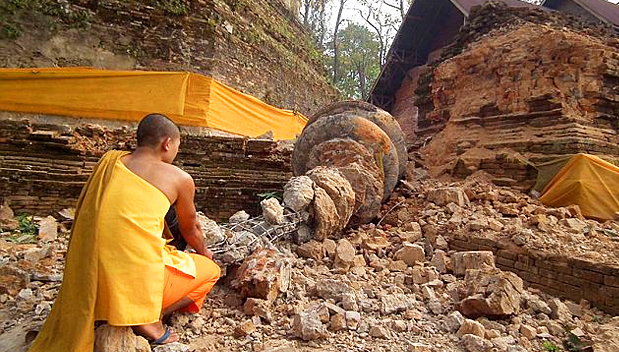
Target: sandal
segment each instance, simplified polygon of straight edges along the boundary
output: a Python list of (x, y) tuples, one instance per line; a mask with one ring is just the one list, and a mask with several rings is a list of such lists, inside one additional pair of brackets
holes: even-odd
[(154, 346), (161, 345), (165, 344), (165, 342), (171, 335), (171, 331), (169, 327), (165, 327), (165, 331), (163, 335), (159, 338), (155, 340), (150, 342), (150, 344)]

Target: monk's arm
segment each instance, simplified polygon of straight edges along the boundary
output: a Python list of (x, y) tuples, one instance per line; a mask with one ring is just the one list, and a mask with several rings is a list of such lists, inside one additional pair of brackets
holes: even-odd
[(188, 174), (179, 182), (178, 197), (176, 204), (176, 210), (181, 234), (188, 244), (199, 254), (211, 257), (212, 255), (209, 250), (205, 248), (204, 239), (201, 228), (197, 220), (197, 216), (194, 203), (195, 187), (193, 179)]

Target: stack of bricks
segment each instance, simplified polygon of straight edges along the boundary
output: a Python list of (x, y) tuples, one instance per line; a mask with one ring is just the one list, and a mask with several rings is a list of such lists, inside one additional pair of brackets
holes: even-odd
[[(99, 125), (89, 126), (67, 117), (65, 123), (38, 123), (20, 119), (16, 120), (4, 119), (0, 125), (0, 179), (3, 185), (0, 191), (0, 197), (8, 201), (14, 211), (40, 215), (52, 214), (67, 207), (74, 207), (82, 187), (100, 156), (108, 150), (115, 149), (131, 150), (135, 145), (134, 126), (111, 129)], [(238, 137), (212, 136), (197, 133), (198, 127), (184, 130), (182, 144), (175, 163), (194, 177), (197, 189), (195, 201), (198, 209), (214, 219), (223, 220), (242, 208), (255, 215), (259, 209), (260, 194), (279, 191), (291, 176), (291, 148), (285, 148), (279, 143), (266, 140), (255, 140)]]
[(462, 251), (491, 250), (495, 255), (496, 266), (504, 270), (514, 272), (531, 286), (554, 296), (572, 300), (578, 302), (582, 299), (588, 300), (591, 304), (611, 314), (619, 314), (619, 266), (572, 257), (552, 254), (545, 252), (518, 247), (512, 243), (483, 237), (477, 237), (473, 234), (469, 233), (465, 235), (450, 235), (447, 239), (451, 249)]

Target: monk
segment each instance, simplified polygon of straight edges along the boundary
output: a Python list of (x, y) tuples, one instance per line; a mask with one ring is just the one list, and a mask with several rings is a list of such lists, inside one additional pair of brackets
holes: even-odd
[[(180, 146), (180, 133), (178, 127), (164, 115), (150, 114), (139, 123), (137, 134), (137, 149), (132, 153), (111, 150), (101, 158), (83, 189), (78, 202), (67, 254), (62, 286), (51, 312), (29, 351), (34, 352), (80, 352), (93, 350), (95, 321), (104, 321), (113, 326), (131, 326), (136, 333), (145, 337), (154, 344), (164, 344), (178, 341), (178, 334), (164, 327), (161, 318), (175, 311), (199, 312), (206, 296), (220, 277), (220, 269), (212, 260), (212, 253), (205, 247), (194, 204), (195, 185), (191, 176), (172, 164)], [(181, 235), (196, 253), (186, 254), (169, 245), (163, 234), (169, 232), (165, 225), (164, 218), (172, 204), (175, 208)]]

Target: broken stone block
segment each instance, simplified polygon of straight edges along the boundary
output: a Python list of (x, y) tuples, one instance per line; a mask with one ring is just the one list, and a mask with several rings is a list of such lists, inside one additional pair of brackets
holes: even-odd
[(50, 245), (46, 245), (40, 248), (32, 248), (24, 252), (24, 259), (32, 263), (36, 263), (43, 259), (47, 257), (51, 254), (51, 247)]
[(290, 282), (291, 270), (290, 260), (282, 253), (274, 249), (258, 249), (243, 261), (231, 283), (233, 288), (237, 289), (243, 296), (264, 299), (272, 301), (282, 292), (287, 291)]
[(351, 287), (347, 283), (340, 280), (328, 279), (320, 279), (316, 284), (316, 292), (317, 296), (326, 299), (334, 299), (336, 302), (342, 299), (343, 295), (347, 294), (351, 294), (353, 291)]
[(342, 308), (332, 303), (328, 302), (325, 302), (321, 304), (321, 306), (326, 308), (328, 313), (331, 315), (332, 314), (345, 314), (345, 309)]
[(42, 219), (39, 223), (38, 237), (40, 241), (45, 242), (49, 242), (53, 241), (57, 238), (58, 230), (58, 224), (56, 220), (53, 216), (49, 216)]
[(459, 206), (463, 207), (469, 204), (469, 200), (463, 189), (456, 187), (447, 187), (434, 189), (429, 190), (427, 196), (427, 200), (436, 204), (440, 206), (444, 206), (450, 203), (454, 203)]
[(411, 299), (404, 294), (391, 294), (389, 295), (385, 295), (380, 298), (380, 310), (382, 315), (388, 315), (393, 313), (405, 311), (411, 307), (411, 304), (414, 298)]
[(583, 309), (581, 305), (570, 301), (566, 301), (564, 304), (566, 305), (573, 316), (581, 317), (582, 315)]
[(391, 242), (385, 237), (381, 235), (375, 235), (377, 236), (373, 236), (364, 238), (362, 244), (363, 248), (375, 251), (387, 248), (391, 246)]
[(401, 240), (407, 241), (411, 243), (413, 243), (420, 239), (421, 239), (422, 235), (423, 235), (421, 225), (417, 222), (409, 222), (403, 225), (403, 227), (406, 232), (401, 235), (398, 232), (398, 236), (403, 239)]
[(434, 290), (430, 287), (426, 286), (423, 286), (421, 290), (423, 298), (427, 300), (432, 300), (436, 299), (436, 294)]
[(30, 277), (28, 273), (18, 268), (7, 265), (3, 265), (5, 266), (0, 266), (0, 294), (8, 294), (11, 296), (16, 296), (22, 289), (27, 288), (30, 283)]
[(272, 306), (271, 302), (261, 299), (253, 298), (249, 297), (246, 301), (243, 307), (243, 311), (245, 315), (252, 316), (257, 316), (263, 319), (267, 322), (272, 322), (272, 316), (271, 312), (272, 310)]
[(451, 260), (447, 254), (443, 251), (439, 249), (438, 249), (436, 250), (435, 250), (432, 258), (430, 262), (430, 264), (434, 266), (437, 270), (439, 273), (443, 274), (449, 272), (451, 269)]
[(476, 321), (468, 319), (465, 319), (461, 326), (458, 330), (456, 334), (458, 337), (462, 337), (467, 334), (471, 334), (483, 338), (485, 337), (485, 330), (484, 326), (480, 323)]
[(566, 218), (568, 219), (563, 219), (559, 221), (560, 224), (565, 226), (569, 228), (571, 232), (581, 234), (584, 230), (587, 225), (587, 223), (579, 219), (575, 218)]
[(14, 217), (14, 212), (9, 206), (8, 202), (5, 201), (0, 207), (0, 229), (7, 231), (13, 231), (19, 229), (19, 223)]
[(294, 316), (293, 320), (292, 329), (295, 336), (304, 340), (307, 341), (322, 339), (328, 336), (328, 333), (326, 328), (321, 321), (316, 311), (311, 310), (302, 312)]
[(481, 337), (472, 334), (469, 334), (462, 336), (461, 341), (467, 352), (483, 352), (490, 351), (493, 346), (492, 342), (488, 341)]
[(486, 330), (485, 334), (485, 338), (490, 340), (494, 338), (500, 337), (501, 336), (500, 331), (493, 329), (489, 329), (491, 330)]
[[(205, 240), (205, 244), (208, 248), (216, 245), (224, 241), (225, 237), (224, 231), (219, 227), (216, 222), (210, 219), (200, 212), (197, 212), (197, 218), (198, 222), (202, 230)], [(248, 214), (243, 211), (241, 211), (232, 216), (230, 221), (232, 224), (232, 221), (235, 216), (240, 217), (238, 214), (242, 212), (243, 214), (247, 215), (247, 219), (249, 218), (249, 214)]]
[(548, 304), (551, 310), (551, 318), (556, 319), (562, 322), (568, 322), (572, 319), (572, 315), (569, 309), (561, 300), (557, 298), (552, 298), (554, 299), (549, 300)]
[(522, 324), (521, 323), (520, 329), (520, 333), (526, 338), (530, 340), (531, 340), (535, 338), (537, 334), (537, 329), (534, 328), (528, 325)]
[(402, 260), (408, 265), (412, 267), (417, 263), (423, 263), (425, 260), (425, 254), (424, 249), (420, 246), (415, 244), (405, 243), (394, 255), (394, 260)]
[(407, 327), (407, 323), (402, 320), (393, 320), (395, 321), (390, 321), (390, 322), (389, 326), (392, 331), (398, 332), (402, 332), (406, 331)]
[(95, 331), (95, 337), (94, 352), (117, 352), (121, 351), (126, 352), (150, 352), (151, 350), (148, 342), (145, 338), (135, 335), (131, 327), (118, 327), (105, 324), (98, 327)]
[(451, 263), (455, 275), (464, 275), (468, 269), (474, 269), (493, 268), (495, 267), (494, 256), (493, 252), (489, 251), (470, 251), (468, 252), (458, 252), (453, 255)]
[(353, 261), (353, 267), (358, 268), (362, 268), (366, 266), (367, 264), (365, 259), (363, 255), (356, 255)]
[(331, 239), (325, 239), (322, 243), (327, 255), (331, 258), (333, 259), (335, 256), (337, 245), (335, 241)]
[(433, 267), (429, 267), (415, 266), (412, 271), (412, 275), (413, 283), (420, 285), (426, 284), (430, 282), (439, 278), (439, 273)]
[(189, 352), (192, 348), (188, 345), (187, 345), (177, 342), (174, 343), (171, 343), (157, 346), (153, 348), (153, 352)]
[(459, 311), (466, 316), (472, 318), (476, 318), (481, 316), (490, 317), (503, 317), (519, 313), (521, 300), (523, 291), (523, 282), (516, 274), (509, 272), (504, 272), (499, 269), (488, 269), (484, 270), (472, 269), (468, 269), (464, 281), (460, 282), (459, 293), (460, 298), (463, 298), (458, 305)]
[(334, 202), (325, 190), (315, 185), (314, 190), (315, 195), (313, 203), (314, 225), (314, 238), (318, 241), (322, 241), (330, 235), (334, 234), (336, 229), (340, 227), (340, 225), (336, 207)]
[(261, 201), (260, 205), (262, 209), (262, 213), (267, 222), (274, 225), (281, 224), (284, 222), (284, 209), (276, 198), (269, 198)]
[(385, 327), (381, 325), (375, 325), (370, 328), (369, 335), (376, 338), (387, 339), (391, 337), (391, 334), (389, 330)]
[(344, 315), (340, 314), (336, 314), (330, 317), (330, 330), (336, 332), (344, 329), (348, 326), (346, 324), (346, 319)]
[(301, 211), (307, 209), (314, 197), (314, 183), (309, 177), (305, 176), (291, 178), (284, 187), (283, 200), (285, 205), (295, 211)]
[(540, 297), (536, 295), (529, 297), (528, 304), (534, 312), (538, 313), (542, 313), (545, 314), (549, 316), (552, 314), (552, 311), (548, 304), (539, 298)]
[(250, 219), (250, 215), (246, 212), (244, 210), (240, 210), (234, 214), (229, 218), (229, 223), (231, 224), (235, 224), (244, 222)]
[(297, 244), (299, 245), (305, 243), (309, 241), (315, 237), (315, 235), (313, 231), (309, 226), (305, 224), (301, 224), (297, 231), (293, 233), (293, 241)]
[(330, 315), (329, 310), (324, 304), (321, 304), (313, 308), (317, 313), (319, 318), (322, 323), (328, 323), (330, 319)]
[(432, 351), (432, 347), (429, 345), (428, 345), (421, 343), (411, 343), (409, 346), (407, 351), (410, 352), (430, 352)]
[(234, 328), (234, 334), (233, 332), (234, 337), (239, 338), (244, 337), (251, 334), (252, 332), (256, 331), (256, 325), (250, 320), (252, 319), (248, 319), (246, 320), (245, 320), (239, 324)]
[(353, 294), (344, 294), (342, 297), (342, 305), (343, 309), (350, 311), (358, 311), (359, 309), (358, 305), (357, 300)]
[(347, 239), (342, 239), (338, 241), (336, 249), (334, 264), (336, 267), (345, 269), (346, 270), (352, 266), (355, 258), (356, 253), (355, 248)]
[(361, 314), (355, 311), (346, 311), (345, 315), (347, 327), (350, 330), (357, 330), (361, 321)]
[(502, 230), (504, 226), (502, 223), (495, 219), (490, 219), (488, 222), (488, 228), (497, 232)]
[(445, 317), (445, 324), (449, 332), (455, 332), (459, 330), (465, 319), (460, 312), (456, 311), (454, 311)]
[(343, 230), (348, 223), (355, 209), (355, 193), (349, 181), (336, 168), (320, 166), (307, 172), (306, 175), (314, 181), (315, 185), (326, 191), (333, 202), (337, 212), (338, 223), (333, 233)]
[(390, 272), (405, 272), (408, 267), (408, 265), (402, 260), (399, 260), (395, 261), (390, 261), (388, 268)]
[(325, 256), (325, 250), (322, 243), (314, 240), (310, 240), (310, 241), (302, 245), (297, 248), (297, 254), (301, 257), (314, 259), (318, 262), (322, 261)]

